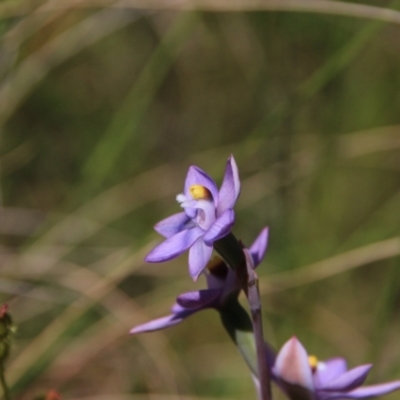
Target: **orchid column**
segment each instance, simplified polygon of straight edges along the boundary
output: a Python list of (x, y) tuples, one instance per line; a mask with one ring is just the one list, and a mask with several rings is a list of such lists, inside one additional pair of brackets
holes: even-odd
[[(238, 168), (232, 155), (227, 161), (225, 173), (220, 190), (212, 179), (202, 170), (195, 166), (190, 166), (186, 178), (183, 193), (178, 195), (177, 199), (184, 211), (173, 215), (155, 225), (155, 230), (167, 239), (154, 248), (145, 259), (149, 262), (160, 262), (170, 260), (189, 250), (189, 273), (195, 281), (202, 274), (207, 274), (209, 283), (211, 277), (217, 275), (209, 263), (214, 248), (223, 259), (225, 268), (229, 267), (225, 275), (232, 277), (219, 283), (215, 289), (211, 285), (205, 292), (178, 297), (177, 304), (173, 310), (173, 316), (186, 316), (208, 304), (213, 304), (220, 312), (225, 327), (243, 354), (247, 352), (241, 339), (247, 328), (247, 314), (240, 305), (237, 299), (241, 287), (246, 292), (250, 307), (256, 348), (258, 370), (253, 373), (258, 375), (262, 400), (271, 400), (270, 379), (263, 336), (261, 313), (261, 303), (258, 288), (258, 280), (254, 270), (265, 253), (267, 238), (267, 230), (263, 231), (253, 247), (248, 250), (239, 242), (231, 232), (235, 219), (235, 214), (233, 209), (240, 192)], [(226, 286), (231, 297), (220, 292)], [(247, 361), (252, 364), (250, 355), (244, 354)], [(170, 322), (178, 319), (168, 316)], [(211, 303), (217, 299), (217, 303)]]

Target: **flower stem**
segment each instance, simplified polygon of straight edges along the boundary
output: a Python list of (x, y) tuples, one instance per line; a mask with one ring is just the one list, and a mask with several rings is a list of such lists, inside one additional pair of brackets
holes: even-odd
[(222, 256), (225, 261), (236, 273), (243, 289), (247, 296), (251, 313), (256, 351), (258, 370), (258, 377), (260, 385), (260, 396), (261, 400), (271, 400), (270, 373), (267, 363), (266, 345), (264, 341), (263, 332), (261, 307), (261, 303), (258, 285), (258, 278), (252, 266), (252, 262), (246, 259), (250, 256), (244, 251), (242, 246), (232, 233), (213, 243), (215, 250)]
[(263, 335), (262, 317), (260, 296), (258, 282), (258, 277), (249, 263), (246, 263), (248, 276), (247, 291), (248, 289), (247, 295), (250, 308), (256, 347), (258, 370), (258, 375), (260, 386), (260, 396), (262, 400), (271, 400), (272, 398), (270, 382), (270, 372), (267, 363), (267, 359), (266, 348)]
[(0, 384), (2, 388), (4, 400), (11, 400), (10, 394), (9, 393), (9, 389), (7, 384), (5, 380), (4, 369), (4, 364), (1, 360), (0, 365)]

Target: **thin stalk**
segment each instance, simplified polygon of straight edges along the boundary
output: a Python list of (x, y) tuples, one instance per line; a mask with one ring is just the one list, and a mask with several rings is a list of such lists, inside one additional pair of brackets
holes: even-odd
[(258, 283), (258, 278), (250, 263), (246, 261), (248, 279), (247, 286), (247, 296), (249, 304), (253, 326), (256, 349), (258, 369), (258, 375), (260, 386), (260, 395), (262, 400), (271, 400), (272, 398), (270, 381), (271, 379), (270, 372), (267, 363), (267, 357), (265, 344), (263, 334), (262, 316), (260, 295)]
[(9, 393), (9, 389), (5, 379), (4, 368), (4, 363), (2, 362), (0, 362), (0, 384), (3, 392), (3, 396), (4, 400), (11, 400), (10, 394)]
[(252, 261), (247, 258), (251, 256), (244, 251), (242, 246), (232, 233), (231, 233), (214, 243), (214, 248), (223, 258), (228, 265), (235, 271), (241, 283), (242, 288), (245, 292), (248, 300), (251, 313), (256, 351), (258, 371), (258, 377), (260, 385), (260, 396), (261, 400), (272, 400), (270, 381), (270, 374), (267, 363), (266, 345), (264, 341), (263, 332), (261, 307), (261, 303), (257, 276), (252, 266)]

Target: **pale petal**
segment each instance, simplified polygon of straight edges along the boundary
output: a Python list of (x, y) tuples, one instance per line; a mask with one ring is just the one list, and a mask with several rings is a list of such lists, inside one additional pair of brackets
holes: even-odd
[(145, 260), (152, 263), (166, 261), (175, 258), (189, 248), (199, 237), (203, 235), (203, 232), (200, 228), (196, 227), (186, 230), (184, 230), (167, 239), (163, 242), (157, 246), (146, 256)]
[(217, 215), (221, 214), (228, 209), (233, 208), (234, 205), (239, 195), (240, 191), (240, 183), (238, 169), (235, 161), (232, 155), (228, 159), (226, 166), (225, 173), (219, 194), (218, 206), (217, 207)]
[(210, 245), (215, 241), (225, 236), (230, 232), (235, 221), (235, 215), (233, 209), (228, 209), (216, 220), (214, 222), (206, 232), (204, 235), (204, 242)]
[(189, 272), (192, 278), (196, 281), (198, 277), (204, 269), (210, 259), (212, 253), (213, 247), (205, 244), (202, 237), (199, 237), (191, 247), (189, 253)]
[(301, 343), (297, 339), (295, 336), (286, 342), (278, 354), (276, 360), (273, 370), (274, 375), (281, 380), (293, 385), (297, 385), (312, 391), (314, 387), (311, 369), (309, 365), (307, 352)]

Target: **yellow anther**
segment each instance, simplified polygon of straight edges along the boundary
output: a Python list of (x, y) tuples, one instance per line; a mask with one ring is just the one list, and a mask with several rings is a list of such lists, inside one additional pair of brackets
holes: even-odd
[(201, 185), (191, 185), (189, 189), (191, 196), (196, 200), (209, 200), (213, 197), (212, 196), (209, 190), (205, 187)]
[(315, 372), (317, 368), (318, 364), (318, 360), (316, 356), (312, 355), (308, 356), (308, 361), (312, 371)]

